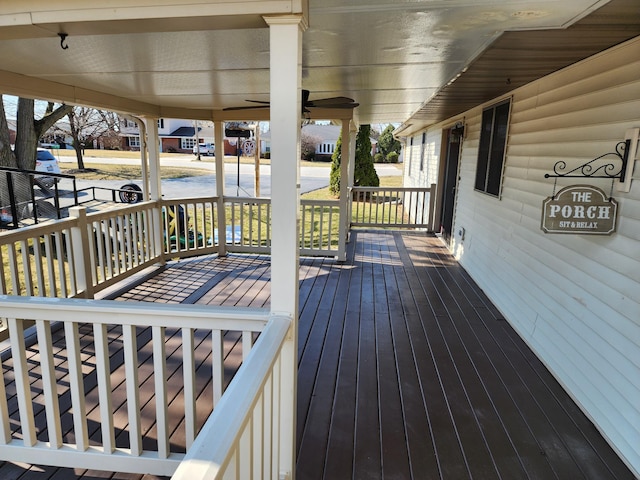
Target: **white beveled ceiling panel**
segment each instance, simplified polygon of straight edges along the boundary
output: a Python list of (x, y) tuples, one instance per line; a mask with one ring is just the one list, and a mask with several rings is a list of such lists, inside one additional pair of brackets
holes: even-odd
[[(266, 24), (256, 12), (275, 13), (301, 7), (299, 1), (246, 1), (114, 0), (107, 6), (87, 7), (87, 3), (70, 0), (3, 0), (0, 4), (0, 71), (0, 91), (26, 95), (31, 87), (34, 96), (51, 90), (51, 100), (75, 87), (83, 90), (83, 101), (90, 101), (92, 91), (119, 99), (113, 105), (121, 110), (126, 101), (141, 102), (130, 111), (172, 108), (214, 111), (228, 107), (248, 105), (244, 99), (269, 100), (269, 33)], [(472, 62), (504, 31), (565, 27), (599, 7), (607, 0), (411, 0), (309, 0), (309, 27), (303, 37), (303, 88), (311, 90), (311, 99), (346, 95), (361, 103), (356, 114), (362, 123), (399, 122), (407, 119)], [(70, 33), (63, 51), (57, 32)], [(109, 97), (99, 96), (103, 109)], [(29, 82), (20, 81), (20, 76), (29, 77)]]

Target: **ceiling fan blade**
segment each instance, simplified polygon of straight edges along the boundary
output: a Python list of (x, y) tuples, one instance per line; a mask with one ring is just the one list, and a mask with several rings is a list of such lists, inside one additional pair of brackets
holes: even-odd
[[(309, 101), (310, 91), (303, 88), (302, 93), (302, 113), (308, 113), (308, 108), (331, 108), (346, 109), (358, 107), (360, 105), (352, 99), (347, 97), (333, 97)], [(222, 109), (225, 111), (236, 110), (244, 110), (260, 108), (269, 108), (270, 102), (266, 101), (252, 100), (248, 99), (244, 101), (259, 104), (260, 105), (256, 106), (230, 107)]]
[(355, 102), (351, 103), (347, 103), (329, 104), (324, 104), (316, 105), (318, 104), (307, 105), (307, 108), (315, 108), (338, 109), (351, 109), (355, 108), (359, 106), (359, 103)]
[(262, 109), (269, 108), (269, 104), (265, 104), (267, 105), (246, 106), (238, 107), (228, 107), (223, 109), (223, 111), (245, 110), (249, 110)]
[(328, 104), (332, 105), (343, 104), (348, 104), (355, 103), (355, 100), (347, 97), (333, 97), (329, 98), (326, 98), (308, 101), (307, 105), (319, 107), (322, 107)]

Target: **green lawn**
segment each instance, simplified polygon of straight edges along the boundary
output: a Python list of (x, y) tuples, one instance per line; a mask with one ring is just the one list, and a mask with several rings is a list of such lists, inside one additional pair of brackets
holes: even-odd
[[(76, 169), (65, 169), (61, 172), (74, 175), (77, 179), (92, 180), (107, 180), (130, 179), (138, 179), (142, 178), (142, 171), (140, 166), (104, 163), (89, 163), (87, 167), (83, 172)], [(204, 169), (192, 168), (185, 169), (185, 168), (166, 166), (160, 166), (161, 179), (183, 178), (195, 176), (208, 175), (213, 175), (212, 171)]]
[[(324, 188), (320, 189), (309, 192), (302, 195), (301, 198), (305, 199), (314, 200), (325, 200), (338, 199), (329, 193), (329, 187)], [(403, 176), (380, 176), (380, 187), (403, 187)]]

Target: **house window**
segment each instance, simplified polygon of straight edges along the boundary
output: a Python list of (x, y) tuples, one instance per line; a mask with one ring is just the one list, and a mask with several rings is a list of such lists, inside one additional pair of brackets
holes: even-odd
[(420, 171), (423, 171), (424, 165), (425, 148), (426, 138), (426, 133), (425, 131), (422, 135), (421, 153), (420, 156)]
[(140, 147), (140, 137), (138, 136), (132, 136), (127, 138), (129, 138), (129, 147)]
[(493, 196), (499, 197), (501, 187), (510, 108), (510, 99), (483, 110), (476, 176), (475, 189)]
[(159, 129), (163, 129), (164, 127), (164, 120), (165, 119), (162, 118), (158, 119), (157, 124)]
[(411, 137), (410, 138), (409, 158), (408, 161), (408, 167), (409, 177), (411, 174), (411, 168), (413, 149), (413, 140), (414, 140), (413, 136)]
[(181, 138), (181, 148), (184, 149), (192, 149), (196, 144), (196, 139), (194, 138)]

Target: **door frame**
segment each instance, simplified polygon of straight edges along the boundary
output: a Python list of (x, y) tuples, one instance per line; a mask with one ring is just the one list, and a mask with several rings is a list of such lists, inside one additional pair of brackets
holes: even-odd
[[(437, 193), (435, 218), (437, 219), (436, 227), (436, 234), (437, 232), (449, 247), (454, 237), (454, 229), (460, 177), (460, 168), (463, 145), (466, 133), (466, 125), (464, 117), (442, 128), (442, 132), (440, 157)], [(451, 218), (451, 231), (447, 237), (443, 229), (445, 210), (445, 183), (447, 180), (447, 170), (451, 159), (449, 157), (449, 140), (451, 136), (457, 130), (458, 132), (462, 129), (462, 133), (458, 133), (460, 135), (460, 144), (457, 155), (455, 159), (456, 164), (455, 181), (455, 192), (452, 199)]]

